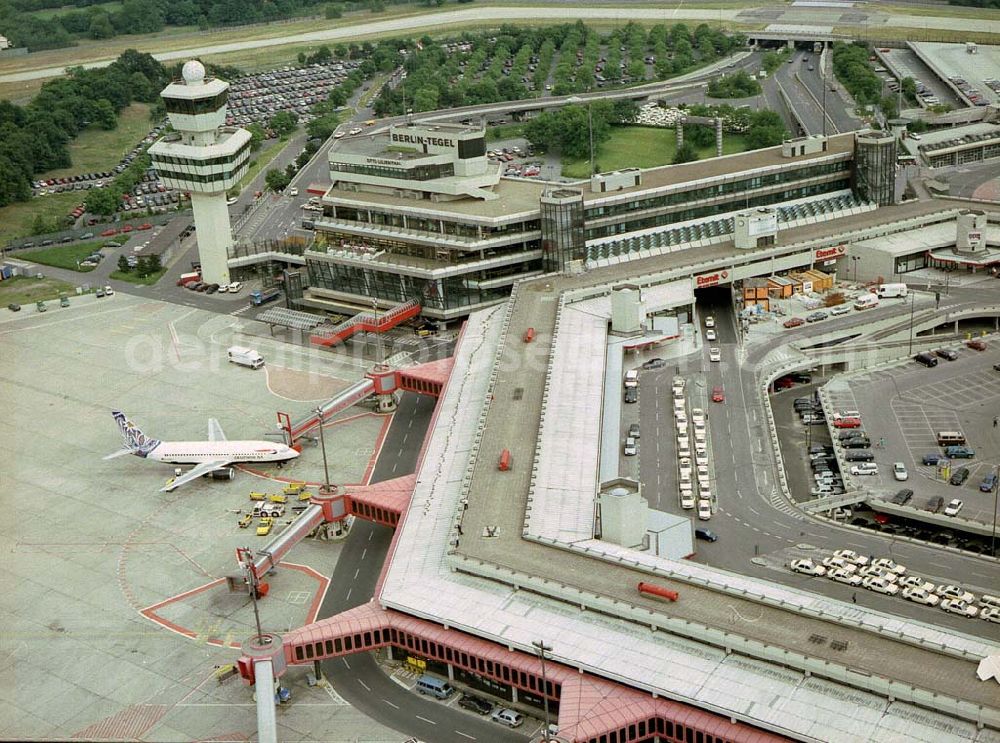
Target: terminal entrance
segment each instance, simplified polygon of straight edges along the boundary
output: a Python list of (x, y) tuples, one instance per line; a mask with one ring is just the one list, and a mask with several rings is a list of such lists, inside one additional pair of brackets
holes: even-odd
[(715, 329), (718, 343), (736, 343), (738, 338), (733, 305), (732, 289), (730, 285), (698, 289), (694, 291), (698, 316), (703, 324), (705, 318), (710, 316), (715, 319)]

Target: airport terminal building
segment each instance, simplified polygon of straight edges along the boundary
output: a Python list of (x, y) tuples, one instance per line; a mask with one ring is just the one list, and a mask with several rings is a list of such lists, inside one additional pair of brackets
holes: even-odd
[[(502, 176), (503, 165), (488, 158), (484, 129), (473, 125), (410, 123), (392, 126), (388, 132), (343, 140), (330, 153), (331, 187), (322, 199), (323, 215), (315, 219), (316, 239), (305, 255), (309, 287), (302, 302), (305, 307), (340, 312), (370, 307), (373, 298), (385, 306), (417, 300), (424, 316), (440, 321), (456, 320), (506, 299), (516, 281), (554, 271), (578, 270), (716, 242), (735, 230), (733, 215), (751, 208), (784, 205), (776, 214), (778, 224), (811, 216), (825, 218), (895, 202), (895, 139), (870, 133), (792, 139), (781, 146), (681, 165), (597, 174), (588, 181), (558, 184)], [(760, 236), (750, 247), (762, 247), (774, 234)]]

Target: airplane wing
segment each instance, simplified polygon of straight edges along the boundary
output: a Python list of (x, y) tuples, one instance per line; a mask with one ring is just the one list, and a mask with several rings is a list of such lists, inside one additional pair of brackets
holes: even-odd
[(173, 490), (180, 486), (205, 475), (209, 474), (215, 470), (223, 468), (230, 464), (232, 460), (221, 459), (201, 463), (183, 474), (171, 480), (165, 487), (160, 489), (160, 492), (168, 492)]
[(208, 422), (208, 438), (210, 442), (227, 441), (226, 437), (217, 419), (211, 417)]

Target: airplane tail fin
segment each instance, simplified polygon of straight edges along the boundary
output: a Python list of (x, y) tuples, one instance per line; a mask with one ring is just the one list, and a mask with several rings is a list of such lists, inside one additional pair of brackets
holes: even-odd
[(124, 440), (124, 448), (121, 453), (116, 453), (104, 459), (117, 457), (124, 453), (130, 453), (141, 457), (145, 457), (160, 444), (160, 440), (150, 438), (143, 434), (122, 411), (112, 411), (113, 416), (118, 425)]

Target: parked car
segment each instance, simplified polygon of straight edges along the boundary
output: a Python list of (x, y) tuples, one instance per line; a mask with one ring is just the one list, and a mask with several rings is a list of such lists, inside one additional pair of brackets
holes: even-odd
[(945, 447), (945, 456), (952, 459), (958, 459), (963, 458), (970, 459), (975, 456), (975, 450), (970, 447), (959, 445)]
[(956, 614), (970, 618), (976, 617), (978, 613), (978, 608), (960, 599), (946, 598), (940, 602), (940, 607), (947, 612)]
[(952, 499), (944, 510), (944, 515), (949, 516), (956, 516), (961, 510), (964, 504), (962, 500), (958, 499)]
[(806, 316), (806, 322), (810, 323), (824, 320), (829, 317), (828, 313), (823, 311), (817, 311), (813, 312)]
[(908, 478), (908, 473), (904, 463), (902, 462), (895, 462), (893, 465), (893, 475), (895, 480), (900, 481), (906, 481)]
[(460, 707), (473, 711), (481, 715), (489, 714), (493, 710), (493, 705), (487, 700), (475, 695), (467, 694), (463, 694), (458, 703)]
[(978, 339), (974, 339), (966, 342), (966, 346), (971, 349), (978, 351), (984, 351), (988, 348), (986, 342)]
[(951, 361), (957, 360), (958, 354), (955, 350), (951, 349), (942, 348), (934, 350), (934, 354), (939, 357)]
[(947, 458), (936, 452), (930, 452), (932, 453), (925, 454), (922, 459), (922, 465), (936, 465)]
[(894, 595), (899, 592), (899, 587), (893, 582), (883, 577), (871, 575), (864, 578), (862, 582), (862, 586), (867, 589), (879, 593), (890, 595)]
[(859, 428), (862, 424), (861, 419), (853, 417), (841, 417), (835, 419), (833, 423), (834, 427), (842, 429), (851, 428)]
[(507, 725), (512, 728), (518, 727), (523, 724), (524, 719), (521, 714), (513, 710), (506, 708), (499, 708), (491, 714), (490, 719), (496, 722)]
[(834, 551), (834, 557), (842, 559), (858, 566), (866, 566), (870, 561), (868, 557), (860, 554), (855, 551), (846, 549), (842, 549)]
[(665, 366), (666, 364), (665, 360), (661, 358), (653, 358), (645, 362), (640, 366), (644, 370), (652, 370), (661, 368)]
[(826, 567), (815, 563), (809, 558), (791, 560), (790, 566), (793, 571), (809, 575), (818, 576), (824, 576), (827, 571)]
[(866, 449), (871, 447), (871, 441), (866, 437), (856, 437), (847, 439), (840, 443), (842, 443), (843, 448), (848, 449)]
[(628, 432), (628, 436), (634, 439), (640, 439), (640, 427), (638, 423), (632, 423), (629, 427)]
[(827, 577), (837, 582), (839, 582), (854, 586), (860, 585), (864, 579), (859, 575), (853, 572), (843, 569), (837, 569), (828, 573)]
[(970, 592), (961, 587), (950, 584), (937, 586), (934, 593), (942, 598), (948, 598), (965, 602), (970, 603), (976, 600), (974, 595)]
[(718, 535), (710, 529), (703, 527), (699, 527), (695, 529), (695, 537), (700, 540), (714, 542), (718, 540)]
[(915, 355), (913, 358), (916, 362), (927, 367), (936, 367), (938, 363), (938, 359), (930, 353), (922, 352)]
[(867, 476), (878, 475), (878, 465), (873, 462), (861, 462), (858, 464), (851, 466), (850, 473), (855, 476)]
[(21, 306), (19, 304), (15, 303), (11, 303), (9, 304), (8, 305), (8, 309), (12, 312), (18, 312), (21, 310)]
[(912, 489), (902, 489), (894, 495), (891, 502), (897, 505), (904, 505), (911, 499), (914, 493)]
[(709, 349), (709, 358), (710, 362), (721, 362), (721, 351), (718, 347), (713, 347)]
[(906, 567), (889, 558), (880, 558), (873, 561), (870, 565), (874, 568), (879, 568), (887, 570), (894, 574), (896, 576), (901, 576), (906, 573), (907, 569)]
[(949, 479), (949, 483), (954, 486), (961, 486), (968, 479), (970, 472), (968, 468), (964, 467), (960, 467), (953, 471)]
[(787, 320), (783, 323), (783, 327), (788, 328), (793, 328), (798, 327), (805, 324), (805, 320), (803, 318), (795, 317)]
[(981, 492), (991, 492), (997, 484), (997, 474), (995, 470), (986, 475), (981, 482), (979, 488)]
[(914, 602), (920, 604), (931, 606), (935, 606), (941, 601), (940, 597), (921, 588), (912, 586), (903, 588), (901, 594), (903, 598)]
[(943, 497), (939, 496), (933, 496), (928, 502), (926, 507), (929, 512), (934, 513), (938, 513), (941, 509), (944, 502)]
[(853, 450), (848, 452), (844, 455), (844, 459), (849, 462), (866, 463), (870, 463), (874, 461), (874, 453), (869, 449), (862, 449), (860, 450)]

